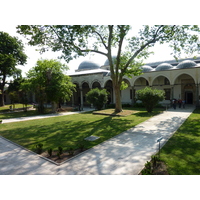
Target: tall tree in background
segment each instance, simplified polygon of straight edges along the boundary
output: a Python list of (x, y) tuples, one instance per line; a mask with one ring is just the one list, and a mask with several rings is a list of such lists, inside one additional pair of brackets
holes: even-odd
[(24, 47), (21, 41), (19, 40), (15, 37), (11, 37), (8, 33), (2, 32), (0, 32), (0, 81), (1, 79), (0, 85), (1, 95), (0, 102), (0, 106), (4, 106), (4, 89), (6, 82), (6, 78), (10, 76), (17, 75), (19, 75), (20, 71), (20, 70), (16, 68), (16, 65), (23, 65), (26, 63), (27, 57), (25, 53), (24, 52)]
[(32, 89), (35, 93), (38, 100), (39, 105), (38, 110), (39, 108), (39, 112), (43, 113), (44, 111), (44, 103), (48, 101), (52, 101), (52, 108), (54, 112), (56, 111), (56, 107), (60, 100), (61, 99), (69, 100), (69, 99), (72, 95), (72, 93), (74, 89), (74, 85), (71, 81), (69, 76), (65, 75), (63, 72), (67, 67), (59, 62), (60, 61), (52, 60), (38, 60), (36, 66), (29, 70), (27, 74), (27, 80), (24, 84), (25, 87), (28, 88)]
[[(38, 45), (42, 53), (50, 49), (55, 52), (60, 50), (62, 53), (61, 58), (64, 58), (67, 62), (80, 56), (84, 56), (91, 52), (100, 54), (106, 56), (109, 61), (111, 76), (115, 93), (115, 100), (116, 104), (115, 111), (118, 112), (122, 111), (120, 92), (123, 81), (123, 77), (126, 75), (131, 77), (141, 74), (139, 67), (141, 64), (152, 52), (149, 51), (149, 48), (154, 46), (157, 43), (168, 43), (172, 48), (175, 56), (179, 56), (181, 51), (188, 53), (192, 53), (200, 48), (198, 37), (199, 27), (186, 25), (181, 26), (175, 25), (159, 25), (151, 26), (145, 25), (135, 35), (131, 34), (131, 26), (127, 25), (115, 25), (102, 26), (98, 25), (94, 26), (84, 25), (46, 25), (42, 26), (32, 25), (23, 25), (17, 27), (18, 33), (28, 36), (30, 46), (31, 45)], [(116, 59), (113, 60), (113, 49), (116, 49), (117, 53)]]

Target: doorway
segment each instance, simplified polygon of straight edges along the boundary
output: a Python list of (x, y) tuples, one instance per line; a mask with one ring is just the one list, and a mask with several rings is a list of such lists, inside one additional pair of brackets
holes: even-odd
[(193, 93), (190, 91), (186, 91), (185, 94), (185, 100), (187, 104), (193, 104)]

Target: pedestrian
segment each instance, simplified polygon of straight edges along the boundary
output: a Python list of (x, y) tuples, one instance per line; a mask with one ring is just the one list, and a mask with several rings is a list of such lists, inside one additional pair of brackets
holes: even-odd
[(172, 101), (172, 105), (175, 110), (176, 108), (176, 99), (173, 99)]
[(185, 108), (185, 100), (183, 100), (182, 103), (183, 108)]
[(181, 108), (182, 102), (182, 100), (180, 98), (178, 101), (179, 108)]

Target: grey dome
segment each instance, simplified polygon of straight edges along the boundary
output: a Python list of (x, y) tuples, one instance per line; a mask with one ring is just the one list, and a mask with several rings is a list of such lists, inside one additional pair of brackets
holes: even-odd
[(100, 65), (91, 61), (84, 61), (79, 65), (78, 70), (86, 70), (99, 69), (100, 67)]
[(141, 66), (142, 71), (145, 72), (149, 72), (153, 70), (153, 68), (152, 67), (148, 65), (143, 65), (145, 66)]
[(176, 66), (177, 69), (182, 69), (195, 67), (197, 65), (194, 61), (188, 60), (184, 60), (186, 61), (183, 61)]
[(168, 70), (174, 67), (170, 64), (168, 63), (163, 63), (159, 65), (158, 65), (155, 70), (156, 71), (161, 71)]
[[(104, 64), (104, 66), (108, 66), (109, 64), (109, 60), (107, 59)], [(112, 58), (113, 62), (115, 60), (117, 56), (113, 56)]]

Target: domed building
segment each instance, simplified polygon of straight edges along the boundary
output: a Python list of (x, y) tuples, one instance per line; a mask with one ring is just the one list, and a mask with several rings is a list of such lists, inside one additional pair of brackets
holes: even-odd
[[(126, 89), (121, 91), (121, 98), (122, 104), (134, 104), (135, 95), (137, 90), (142, 89), (147, 86), (165, 91), (165, 100), (159, 103), (165, 104), (169, 104), (171, 99), (181, 99), (186, 101), (186, 104), (191, 104), (199, 106), (200, 74), (200, 57), (195, 59), (191, 58), (189, 59), (171, 60), (158, 62), (146, 63), (145, 65), (141, 66), (142, 74), (138, 76), (133, 76), (130, 78), (125, 76), (123, 79), (128, 86)], [(89, 106), (87, 102), (86, 97), (87, 92), (96, 87), (101, 88), (105, 88), (109, 93), (109, 99), (108, 104), (115, 104), (115, 95), (110, 72), (110, 68), (108, 58), (103, 62), (102, 66), (94, 62), (90, 61), (85, 61), (80, 64), (75, 72), (71, 74), (72, 82), (76, 85), (76, 89), (70, 102), (69, 102), (72, 106), (79, 105), (83, 108), (85, 106)], [(115, 55), (113, 61), (116, 57)]]
[(100, 65), (91, 61), (84, 61), (79, 65), (78, 70), (75, 71), (79, 71), (90, 70), (96, 69), (99, 69), (100, 67)]

